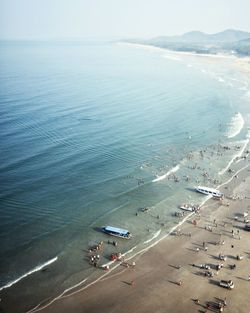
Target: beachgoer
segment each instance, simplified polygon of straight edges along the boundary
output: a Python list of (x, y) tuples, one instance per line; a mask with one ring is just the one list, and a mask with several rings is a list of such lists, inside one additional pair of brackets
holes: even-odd
[(135, 285), (135, 281), (133, 279), (130, 284), (131, 284), (132, 287), (136, 286)]

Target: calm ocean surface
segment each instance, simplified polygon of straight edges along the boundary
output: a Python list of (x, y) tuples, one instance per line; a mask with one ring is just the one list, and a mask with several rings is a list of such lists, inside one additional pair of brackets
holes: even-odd
[[(30, 307), (49, 297), (53, 299), (65, 290), (88, 278), (88, 282), (103, 274), (102, 270), (94, 269), (88, 262), (88, 247), (103, 239), (105, 246), (101, 254), (100, 264), (108, 264), (110, 252), (119, 251), (129, 257), (158, 240), (179, 222), (173, 214), (183, 202), (201, 203), (205, 198), (191, 190), (198, 183), (216, 187), (230, 178), (227, 170), (228, 166), (237, 169), (241, 162), (230, 163), (236, 155), (240, 155), (247, 146), (249, 137), (250, 78), (233, 67), (231, 59), (224, 59), (186, 56), (124, 44), (86, 43), (49, 43), (1, 42), (0, 47), (0, 207), (0, 238), (1, 242), (0, 259), (0, 286), (1, 292), (15, 288), (23, 297)], [(109, 238), (98, 230), (102, 225), (111, 225), (128, 229), (134, 234), (133, 239), (125, 242), (118, 239), (118, 248), (106, 244)], [(143, 213), (138, 210), (143, 207), (150, 207), (149, 213)], [(27, 285), (25, 290), (17, 290), (20, 282)], [(205, 172), (209, 173), (209, 179), (204, 176)], [(222, 145), (231, 148), (223, 150)], [(33, 291), (34, 283), (38, 287)]]

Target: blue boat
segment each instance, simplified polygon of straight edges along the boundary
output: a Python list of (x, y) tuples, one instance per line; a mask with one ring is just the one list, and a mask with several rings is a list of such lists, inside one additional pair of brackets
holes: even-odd
[(103, 232), (105, 232), (107, 234), (117, 237), (126, 239), (130, 239), (132, 237), (131, 233), (127, 230), (123, 229), (110, 226), (104, 226), (106, 227), (102, 227)]

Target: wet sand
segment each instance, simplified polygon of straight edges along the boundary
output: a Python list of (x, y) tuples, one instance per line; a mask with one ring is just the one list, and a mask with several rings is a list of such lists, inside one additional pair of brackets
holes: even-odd
[[(99, 312), (105, 313), (116, 312), (122, 313), (137, 312), (219, 312), (218, 304), (226, 299), (227, 305), (224, 309), (225, 312), (238, 313), (248, 313), (249, 309), (250, 282), (247, 278), (250, 274), (250, 232), (244, 231), (243, 213), (250, 209), (250, 167), (249, 160), (245, 160), (246, 168), (242, 171), (228, 184), (220, 188), (226, 196), (237, 195), (239, 199), (224, 199), (222, 203), (217, 200), (210, 200), (203, 206), (200, 216), (193, 216), (183, 224), (180, 230), (181, 235), (173, 234), (163, 240), (158, 244), (146, 252), (129, 261), (129, 263), (136, 262), (136, 267), (119, 265), (117, 269), (109, 273), (100, 281), (73, 295), (58, 299), (38, 312), (86, 312), (90, 313)], [(229, 290), (218, 285), (221, 279), (226, 280), (232, 279), (235, 286), (233, 290)], [(204, 274), (205, 270), (200, 268), (200, 264), (208, 264), (215, 276), (207, 278)], [(219, 260), (219, 253), (227, 256), (226, 262)], [(217, 272), (216, 267), (220, 263), (224, 263), (223, 268)], [(243, 260), (237, 260), (237, 255), (243, 256)], [(192, 222), (195, 218), (197, 222), (196, 227)], [(205, 251), (203, 242), (207, 247), (207, 251)], [(231, 269), (232, 265), (236, 265), (235, 269)], [(212, 231), (208, 230), (211, 226)], [(191, 233), (191, 237), (187, 234)]]

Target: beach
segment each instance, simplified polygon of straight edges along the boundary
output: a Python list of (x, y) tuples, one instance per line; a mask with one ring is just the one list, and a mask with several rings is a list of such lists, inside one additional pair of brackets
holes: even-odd
[(225, 60), (231, 60), (232, 64), (241, 72), (248, 75), (250, 71), (250, 57), (246, 56), (242, 57), (232, 54), (222, 53), (213, 54), (199, 53), (194, 52), (178, 51), (163, 48), (151, 45), (142, 44), (130, 43), (121, 43), (119, 44), (126, 45), (140, 49), (145, 49), (152, 52), (162, 52), (166, 53), (167, 56), (173, 60), (180, 61), (181, 59), (177, 57), (182, 57), (193, 58), (191, 57), (199, 58), (202, 60), (212, 61), (217, 62), (224, 59)]
[[(243, 312), (239, 305), (246, 299), (249, 260), (247, 246), (250, 234), (243, 231), (242, 214), (249, 208), (249, 168), (249, 80), (243, 58), (236, 67), (233, 57), (177, 53), (151, 47), (141, 47), (112, 44), (102, 47), (106, 52), (104, 59), (92, 54), (96, 47), (62, 47), (70, 53), (64, 55), (64, 64), (71, 63), (73, 81), (62, 93), (58, 92), (69, 82), (63, 74), (60, 79), (53, 80), (56, 71), (52, 66), (50, 80), (46, 71), (34, 85), (45, 92), (38, 96), (36, 89), (32, 89), (37, 106), (31, 101), (23, 112), (31, 88), (24, 89), (17, 76), (15, 83), (22, 93), (20, 97), (5, 95), (12, 103), (4, 117), (3, 141), (10, 156), (2, 162), (4, 177), (11, 177), (3, 187), (1, 268), (0, 307), (4, 312), (97, 312), (101, 310), (105, 312), (182, 312), (205, 311), (207, 303), (213, 309), (230, 294), (226, 309), (230, 312)], [(99, 231), (106, 224), (130, 230), (134, 237), (130, 240), (117, 239), (118, 246), (112, 244), (113, 238)], [(226, 196), (222, 203), (195, 192), (196, 185), (219, 188)], [(201, 216), (186, 212), (180, 217), (182, 203), (201, 205)], [(236, 286), (233, 291), (219, 286), (220, 280), (231, 278)], [(226, 266), (215, 275), (220, 253), (227, 255)], [(56, 59), (57, 53), (53, 46), (45, 45), (49, 55)], [(209, 264), (214, 277), (205, 276), (204, 264)], [(110, 260), (111, 253), (121, 253), (121, 261)], [(82, 77), (75, 76), (75, 68), (80, 64), (85, 64), (80, 70)], [(14, 145), (22, 154), (22, 158), (17, 154), (10, 154)], [(84, 53), (91, 59), (90, 66), (81, 58)], [(72, 90), (78, 95), (69, 102), (67, 96), (71, 99)], [(90, 251), (100, 243), (100, 251)], [(235, 256), (242, 254), (244, 260), (238, 261)], [(60, 70), (62, 60), (54, 65)], [(54, 90), (52, 95), (46, 94), (50, 88)], [(40, 100), (45, 114), (41, 114)], [(103, 59), (102, 66), (95, 62)], [(31, 74), (27, 82), (33, 83)], [(93, 79), (88, 81), (95, 68)], [(6, 77), (11, 72), (7, 66)], [(72, 101), (77, 104), (72, 111)], [(122, 60), (125, 68), (119, 68)], [(3, 100), (3, 112), (7, 108)], [(70, 55), (77, 55), (76, 61)], [(29, 47), (30, 52), (37, 47)], [(93, 261), (93, 256), (100, 255)]]
[[(200, 212), (200, 216), (193, 215), (179, 228), (175, 230), (172, 234), (150, 249), (130, 260), (126, 260), (127, 266), (122, 262), (118, 262), (119, 264), (114, 271), (109, 272), (98, 282), (77, 288), (68, 292), (52, 302), (44, 303), (39, 307), (28, 312), (69, 312), (125, 312), (218, 312), (223, 310), (229, 313), (248, 313), (250, 262), (250, 252), (249, 247), (250, 233), (244, 230), (244, 215), (250, 208), (250, 175), (249, 157), (244, 162), (243, 170), (239, 170), (231, 180), (219, 188), (226, 194), (222, 202), (212, 199), (205, 203)], [(230, 290), (219, 285), (220, 280), (232, 280), (234, 284), (234, 289)], [(205, 272), (213, 272), (213, 277), (205, 276)], [(226, 257), (226, 261), (218, 259), (220, 254)], [(200, 265), (207, 265), (212, 269), (206, 270)], [(6, 312), (11, 312), (12, 308), (10, 303)], [(224, 264), (220, 270), (215, 267), (220, 264)], [(107, 243), (105, 241), (103, 249)]]

